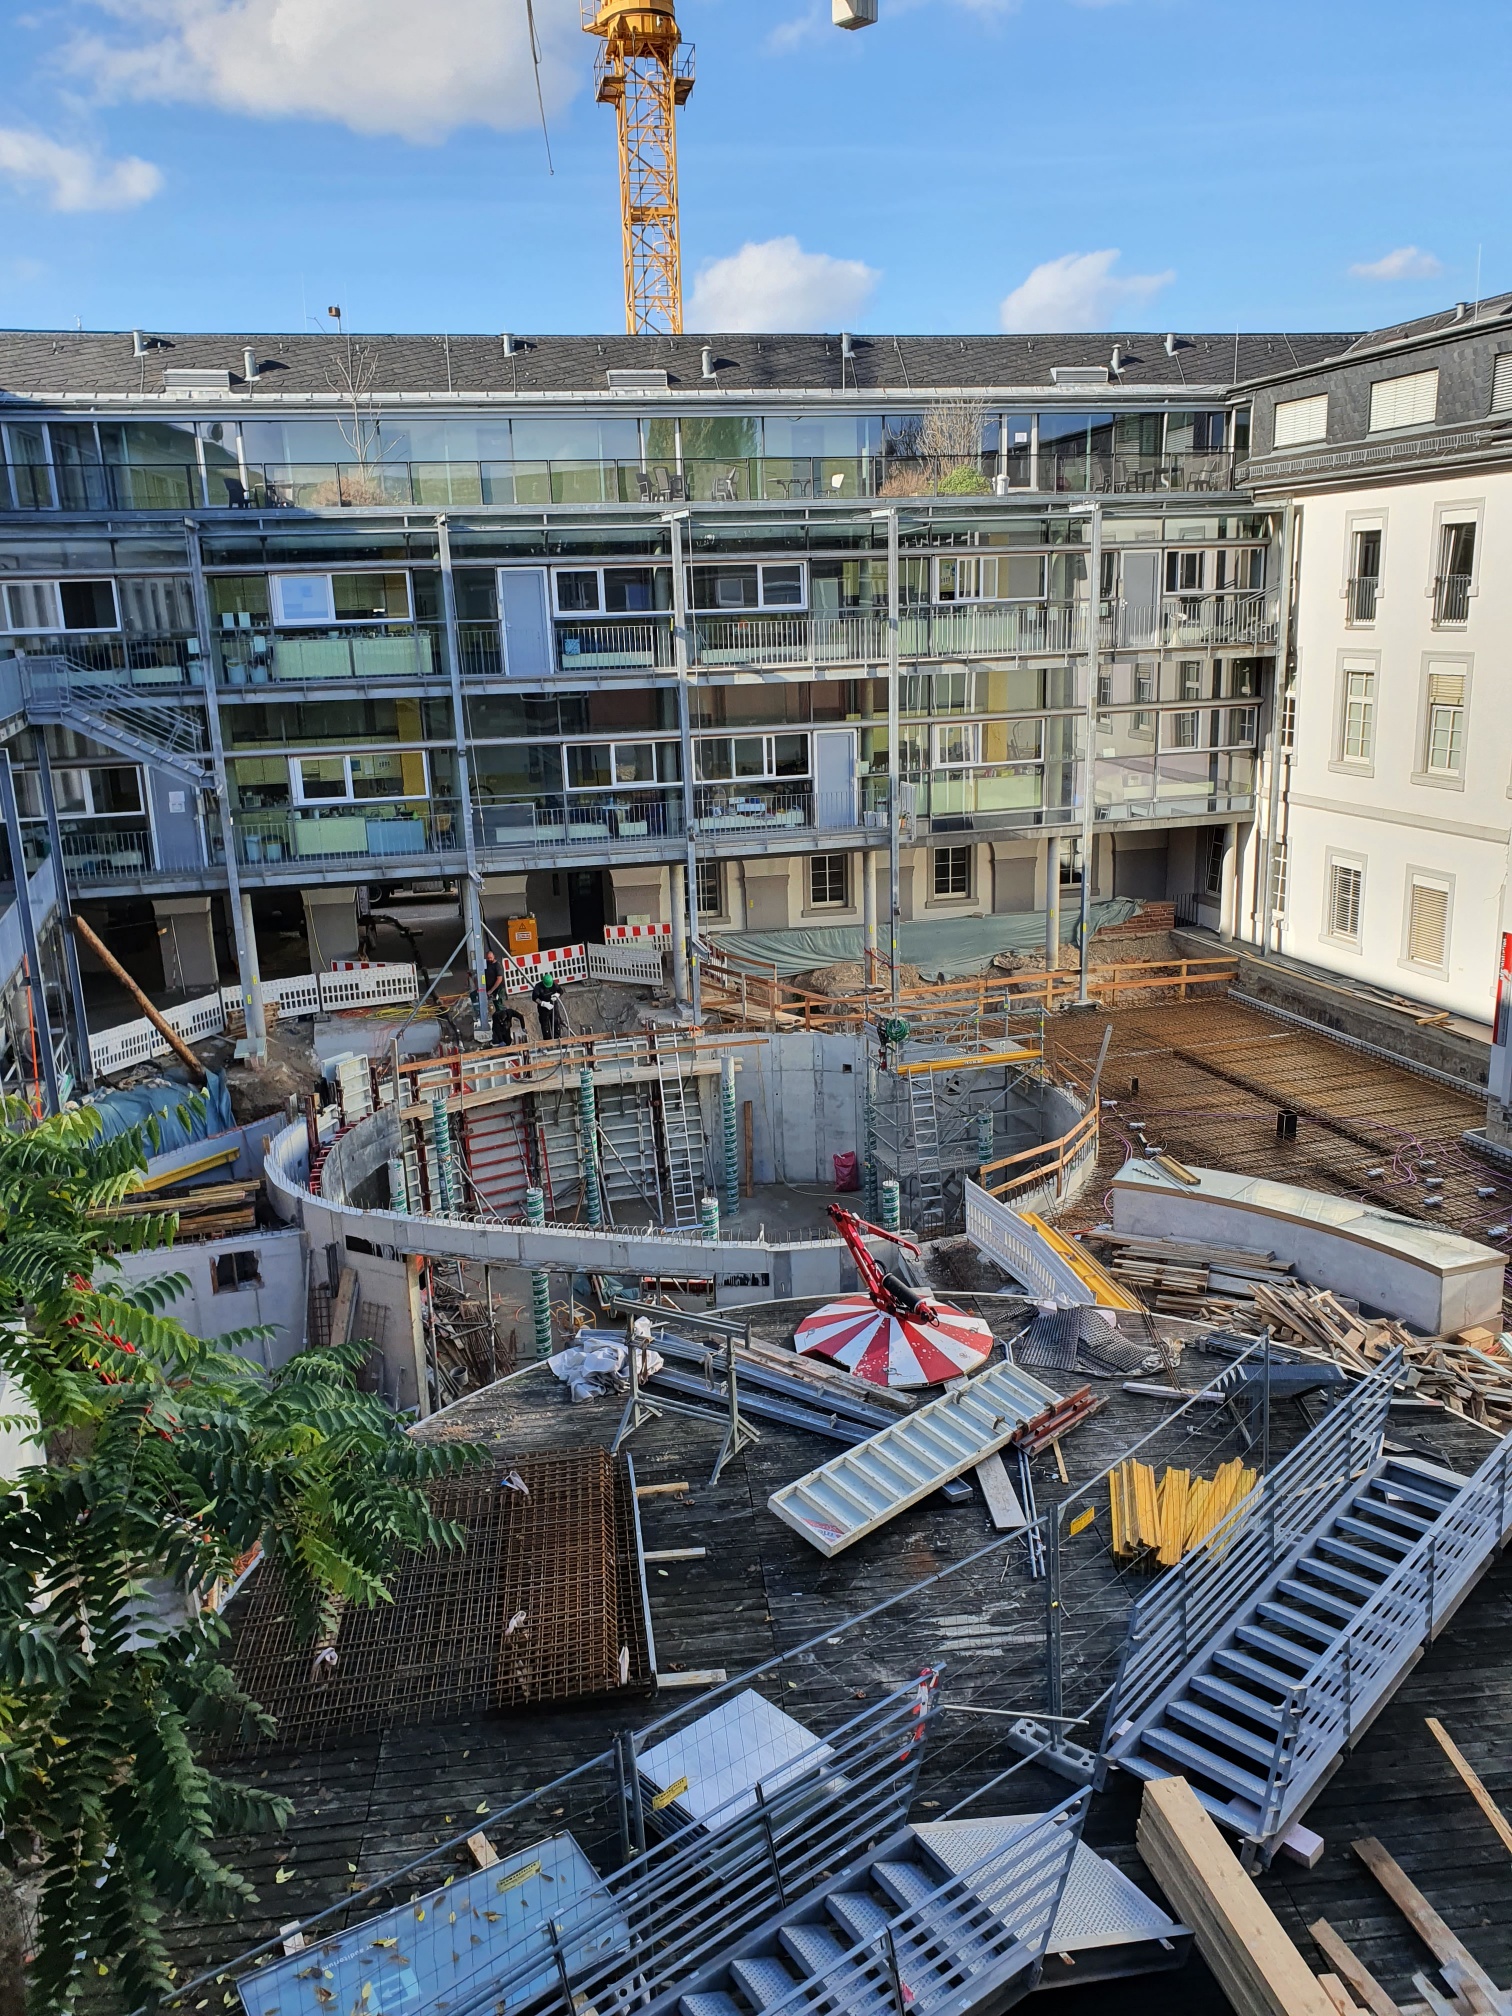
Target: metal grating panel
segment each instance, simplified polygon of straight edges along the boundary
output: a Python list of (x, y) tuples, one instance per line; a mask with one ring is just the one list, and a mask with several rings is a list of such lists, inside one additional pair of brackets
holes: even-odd
[[(1094, 1948), (1173, 1938), (1182, 1928), (1114, 1866), (1079, 1841), (1049, 1939), (1050, 1950), (1075, 1952)], [(976, 1821), (927, 1823), (913, 1828), (917, 1838), (954, 1874), (963, 1874), (1007, 1843), (1017, 1832), (1036, 1823), (1042, 1816), (1029, 1814)]]

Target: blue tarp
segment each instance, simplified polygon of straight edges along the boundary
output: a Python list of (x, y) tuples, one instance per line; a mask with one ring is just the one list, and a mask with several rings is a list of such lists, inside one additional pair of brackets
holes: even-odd
[[(1045, 912), (1029, 912), (974, 918), (923, 918), (899, 924), (899, 958), (932, 980), (939, 973), (950, 979), (980, 974), (998, 952), (1035, 950), (1044, 944)], [(718, 941), (789, 976), (842, 962), (859, 962), (863, 956), (863, 927), (856, 925), (718, 934)], [(1091, 904), (1092, 930), (1125, 921), (1139, 906), (1131, 899), (1114, 899)], [(1079, 905), (1070, 902), (1061, 908), (1061, 941), (1072, 942), (1079, 919)], [(879, 936), (885, 951), (885, 924)]]
[(104, 1139), (110, 1139), (155, 1116), (158, 1130), (157, 1144), (148, 1143), (148, 1154), (164, 1154), (235, 1129), (225, 1075), (211, 1072), (196, 1110), (190, 1110), (189, 1103), (199, 1089), (188, 1085), (161, 1085), (103, 1092), (87, 1101), (101, 1113)]

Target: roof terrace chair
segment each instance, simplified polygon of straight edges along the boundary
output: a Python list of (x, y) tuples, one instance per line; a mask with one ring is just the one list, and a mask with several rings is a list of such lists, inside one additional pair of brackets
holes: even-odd
[(738, 471), (734, 468), (730, 468), (722, 475), (714, 478), (711, 489), (711, 501), (738, 502)]

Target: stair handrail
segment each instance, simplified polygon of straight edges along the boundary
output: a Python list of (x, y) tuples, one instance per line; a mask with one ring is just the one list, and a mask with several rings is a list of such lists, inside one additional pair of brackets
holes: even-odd
[[(763, 2016), (806, 2016), (811, 2010), (856, 2011), (889, 2003), (904, 2016), (920, 1999), (897, 1974), (893, 1960), (899, 1946), (904, 1949), (898, 1964), (906, 1967), (908, 1946), (919, 1944), (933, 1948), (932, 1965), (938, 1969), (947, 1959), (952, 1928), (956, 1925), (974, 1948), (996, 1948), (1000, 1964), (1022, 1948), (1025, 1971), (1038, 1970), (1047, 1947), (1085, 1820), (1091, 1790), (1082, 1787), (1045, 1815), (1035, 1816), (969, 1868), (953, 1875), (890, 1921), (882, 1931), (860, 1941), (763, 2010)], [(961, 1961), (961, 1975), (979, 1977), (973, 1985), (983, 1987), (980, 1957)]]
[(1273, 1470), (1258, 1483), (1198, 1548), (1168, 1570), (1131, 1607), (1123, 1654), (1110, 1701), (1100, 1753), (1105, 1761), (1133, 1745), (1141, 1727), (1180, 1674), (1208, 1651), (1222, 1627), (1233, 1625), (1249, 1601), (1364, 1471), (1379, 1459), (1391, 1395), (1401, 1370), (1403, 1351), (1398, 1346), (1348, 1392)]
[(459, 1981), (448, 2001), (452, 2016), (481, 2016), (499, 2003), (513, 2011), (529, 2007), (544, 2016), (575, 2016), (586, 2002), (602, 2009), (622, 2006), (633, 1982), (635, 2003), (646, 2013), (686, 1992), (689, 1977), (713, 1965), (790, 1903), (809, 1895), (867, 1844), (890, 1838), (903, 1827), (913, 1798), (927, 1733), (938, 1707), (939, 1668), (929, 1668), (918, 1679), (866, 1708), (780, 1769), (779, 1782), (762, 1792), (738, 1791), (701, 1823), (685, 1824), (607, 1877), (599, 1903), (585, 1899), (568, 1932), (570, 1993), (557, 1984), (520, 2002), (521, 1992), (542, 1973), (539, 1950), (527, 1951), (503, 1968), (484, 1956), (470, 1981)]
[(1270, 1768), (1255, 1840), (1268, 1845), (1284, 1828), (1296, 1803), (1307, 1790), (1315, 1766), (1342, 1750), (1374, 1710), (1416, 1646), (1430, 1641), (1483, 1562), (1512, 1530), (1512, 1435), (1501, 1440), (1462, 1489), (1291, 1690)]

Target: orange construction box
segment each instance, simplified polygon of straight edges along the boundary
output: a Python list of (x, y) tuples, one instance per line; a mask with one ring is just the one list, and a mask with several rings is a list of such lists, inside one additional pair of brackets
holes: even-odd
[(509, 954), (518, 957), (534, 954), (539, 950), (537, 922), (534, 916), (528, 915), (507, 919), (506, 940)]

